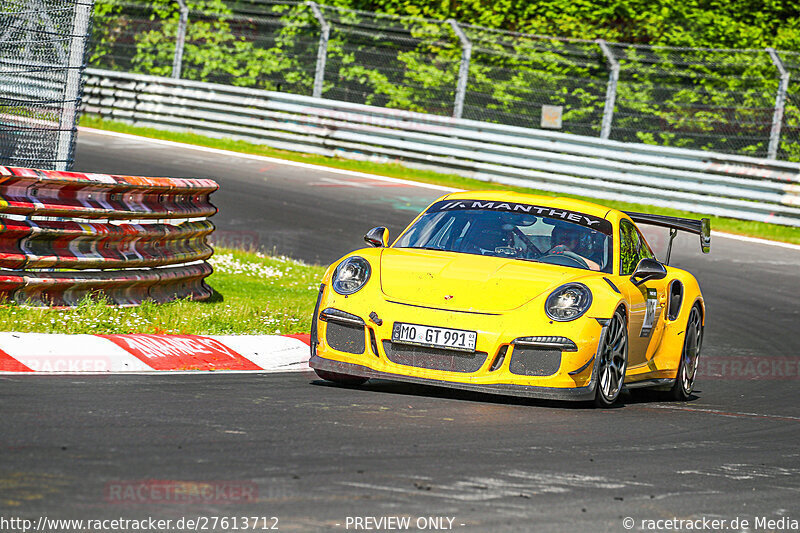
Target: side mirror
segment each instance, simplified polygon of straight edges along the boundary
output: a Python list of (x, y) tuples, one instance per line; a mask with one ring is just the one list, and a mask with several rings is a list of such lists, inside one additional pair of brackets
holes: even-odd
[(388, 231), (386, 227), (375, 227), (368, 231), (364, 238), (365, 242), (370, 245), (374, 247), (386, 247), (388, 244)]
[(666, 277), (667, 273), (665, 266), (654, 259), (648, 258), (642, 258), (630, 278), (630, 280), (634, 285), (638, 286), (649, 280), (662, 279)]

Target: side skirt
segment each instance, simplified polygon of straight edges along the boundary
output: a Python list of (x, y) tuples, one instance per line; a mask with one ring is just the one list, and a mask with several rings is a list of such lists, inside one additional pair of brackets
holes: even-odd
[(649, 387), (661, 389), (664, 388), (667, 390), (672, 387), (675, 382), (675, 379), (667, 378), (660, 378), (656, 379), (648, 379), (631, 383), (626, 383), (624, 388), (630, 389), (643, 388), (647, 388)]

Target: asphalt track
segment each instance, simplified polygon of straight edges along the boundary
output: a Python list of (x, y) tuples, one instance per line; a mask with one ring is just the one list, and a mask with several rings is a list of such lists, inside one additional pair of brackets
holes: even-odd
[[(779, 526), (757, 528), (756, 517), (800, 519), (800, 340), (800, 251), (716, 237), (711, 255), (702, 256), (694, 239), (682, 237), (673, 253), (673, 264), (695, 272), (705, 293), (708, 308), (703, 373), (692, 401), (672, 404), (655, 395), (625, 395), (621, 407), (600, 411), (573, 404), (513, 399), (380, 381), (354, 389), (327, 385), (306, 373), (40, 377), (0, 377), (0, 517), (107, 518), (226, 516), (276, 516), (283, 531), (355, 531), (347, 517), (412, 517), (451, 517), (454, 531), (624, 531), (623, 518), (634, 518), (634, 531), (649, 530), (643, 519), (726, 519), (726, 526), (704, 530), (727, 530), (733, 519), (748, 520), (750, 530), (785, 530)], [(387, 225), (394, 235), (424, 206), (439, 195), (438, 191), (327, 172), (83, 133), (79, 137), (76, 170), (216, 178), (223, 188), (213, 197), (221, 212), (215, 220), (223, 236), (311, 261), (328, 262), (360, 245), (362, 235), (373, 225)], [(221, 495), (204, 504), (109, 499), (109, 488), (138, 480), (170, 480), (200, 484), (227, 481), (258, 489), (253, 502)]]

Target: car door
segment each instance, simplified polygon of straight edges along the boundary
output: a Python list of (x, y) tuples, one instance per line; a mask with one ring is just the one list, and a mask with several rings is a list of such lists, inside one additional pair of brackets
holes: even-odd
[(637, 286), (630, 279), (639, 261), (644, 257), (655, 258), (649, 246), (634, 224), (624, 218), (620, 224), (620, 289), (629, 303), (629, 341), (628, 364), (630, 369), (646, 364), (657, 346), (663, 331), (663, 311), (666, 300), (666, 280), (649, 280)]
[[(669, 278), (665, 278), (658, 280), (650, 280), (642, 284), (650, 291), (655, 291), (655, 301), (651, 300), (651, 304), (653, 307), (651, 315), (652, 326), (649, 336), (649, 341), (645, 357), (646, 361), (649, 362), (658, 348), (662, 339), (665, 326), (665, 322), (667, 311), (667, 300), (669, 293)], [(638, 236), (646, 253), (645, 257), (656, 258), (644, 236), (637, 228)]]

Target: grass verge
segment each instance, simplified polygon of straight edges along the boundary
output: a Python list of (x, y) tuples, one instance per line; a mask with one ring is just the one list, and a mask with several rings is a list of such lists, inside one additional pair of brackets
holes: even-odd
[[(282, 150), (238, 140), (210, 138), (199, 134), (174, 132), (131, 125), (121, 122), (104, 120), (92, 115), (84, 115), (80, 118), (82, 126), (220, 149), (243, 153), (259, 155), (398, 178), (470, 190), (508, 190), (552, 196), (556, 195), (550, 192), (529, 188), (517, 187), (465, 178), (457, 175), (412, 169), (396, 163), (380, 163), (322, 156)], [(793, 227), (711, 216), (712, 229), (736, 234), (800, 244), (800, 229)], [(692, 218), (697, 218), (699, 214), (678, 210), (617, 201), (599, 200), (576, 195), (558, 194), (557, 196), (566, 196), (600, 203), (617, 209)]]
[(10, 304), (0, 305), (0, 331), (84, 334), (158, 333), (163, 334), (285, 334), (309, 332), (314, 305), (324, 267), (308, 265), (292, 259), (267, 256), (257, 253), (218, 248), (210, 261), (216, 270), (206, 281), (218, 293), (208, 302), (197, 302), (182, 300), (165, 304), (145, 303), (139, 307), (121, 308), (108, 305), (104, 302), (87, 299), (74, 309), (39, 309)]

